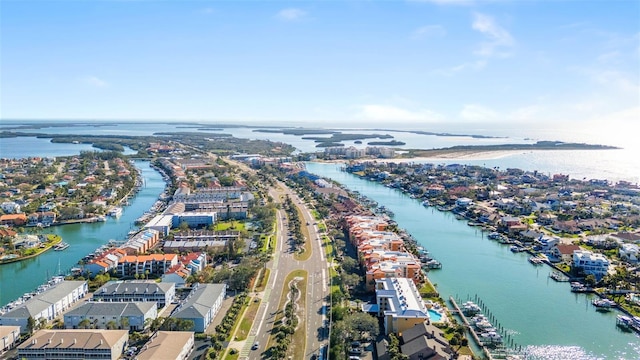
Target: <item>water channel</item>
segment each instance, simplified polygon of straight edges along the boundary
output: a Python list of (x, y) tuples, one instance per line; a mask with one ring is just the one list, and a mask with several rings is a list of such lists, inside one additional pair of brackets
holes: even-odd
[(528, 351), (528, 359), (640, 359), (640, 339), (636, 334), (623, 332), (617, 328), (615, 322), (616, 312), (598, 313), (590, 302), (593, 295), (576, 294), (571, 292), (568, 283), (558, 283), (548, 277), (552, 269), (547, 266), (535, 266), (527, 261), (528, 256), (523, 253), (513, 254), (507, 246), (488, 239), (485, 234), (477, 228), (468, 226), (466, 221), (457, 220), (452, 214), (440, 212), (431, 207), (426, 208), (418, 201), (398, 191), (341, 171), (340, 165), (321, 163), (307, 163), (307, 170), (320, 176), (330, 178), (378, 202), (394, 212), (398, 226), (405, 229), (443, 265), (443, 269), (431, 271), (428, 276), (436, 286), (442, 298), (447, 299), (452, 296), (464, 299), (478, 297), (491, 312), (497, 321), (507, 332), (516, 344), (520, 345)]
[(50, 250), (34, 258), (9, 264), (0, 265), (0, 306), (16, 299), (25, 293), (33, 290), (52, 276), (57, 275), (60, 271), (65, 273), (71, 268), (77, 265), (77, 261), (113, 239), (120, 241), (125, 240), (129, 231), (134, 227), (134, 221), (146, 211), (150, 209), (164, 189), (165, 183), (161, 175), (151, 167), (149, 161), (136, 161), (135, 166), (141, 170), (144, 184), (140, 190), (124, 209), (122, 214), (119, 218), (108, 217), (106, 222), (87, 223), (49, 227), (42, 230), (43, 233), (53, 233), (61, 236), (64, 242), (71, 244), (68, 249), (61, 251)]

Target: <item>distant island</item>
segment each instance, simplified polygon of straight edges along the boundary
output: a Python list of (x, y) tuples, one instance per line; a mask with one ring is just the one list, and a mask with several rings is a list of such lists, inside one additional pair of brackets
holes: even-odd
[(401, 141), (393, 140), (389, 141), (376, 141), (368, 142), (368, 145), (375, 146), (399, 146), (406, 145), (406, 143)]

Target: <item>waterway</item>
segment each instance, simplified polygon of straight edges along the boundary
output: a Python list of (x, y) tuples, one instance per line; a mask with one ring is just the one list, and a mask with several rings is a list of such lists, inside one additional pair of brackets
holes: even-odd
[[(78, 260), (105, 244), (110, 240), (125, 240), (129, 231), (134, 227), (134, 221), (146, 211), (150, 209), (164, 189), (165, 183), (161, 175), (151, 167), (149, 162), (143, 161), (136, 161), (135, 166), (141, 170), (144, 184), (134, 198), (129, 200), (129, 205), (123, 207), (123, 213), (119, 218), (108, 217), (106, 222), (88, 223), (48, 227), (42, 230), (43, 233), (53, 233), (61, 236), (64, 241), (70, 244), (68, 249), (61, 251), (50, 250), (35, 258), (8, 264), (0, 265), (0, 306), (16, 299), (26, 292), (32, 291), (49, 278), (61, 272), (65, 273), (77, 264)], [(41, 153), (33, 156), (43, 156)], [(56, 147), (53, 143), (50, 147)]]
[(424, 207), (416, 200), (398, 191), (341, 171), (338, 164), (307, 163), (307, 170), (312, 173), (335, 180), (350, 189), (365, 195), (392, 210), (399, 227), (406, 229), (438, 260), (443, 263), (443, 269), (429, 272), (429, 277), (436, 286), (442, 298), (446, 299), (450, 296), (463, 298), (478, 296), (515, 343), (528, 350), (528, 359), (640, 359), (640, 339), (636, 334), (623, 332), (615, 326), (616, 312), (603, 313), (597, 312), (591, 303), (592, 295), (570, 293), (569, 283), (558, 283), (547, 277), (552, 270), (547, 266), (534, 266), (527, 261), (528, 256), (523, 253), (512, 254), (509, 247), (487, 239), (486, 234), (447, 213)]

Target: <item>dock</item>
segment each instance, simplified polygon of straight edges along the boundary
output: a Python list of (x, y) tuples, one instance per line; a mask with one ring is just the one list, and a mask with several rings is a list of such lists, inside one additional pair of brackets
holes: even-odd
[(449, 300), (451, 304), (455, 310), (460, 316), (465, 326), (469, 331), (471, 335), (477, 346), (481, 348), (484, 356), (487, 358), (485, 359), (493, 360), (492, 356), (488, 349), (484, 345), (478, 336), (475, 330), (469, 323), (466, 317), (461, 310), (452, 295), (451, 297), (450, 295)]

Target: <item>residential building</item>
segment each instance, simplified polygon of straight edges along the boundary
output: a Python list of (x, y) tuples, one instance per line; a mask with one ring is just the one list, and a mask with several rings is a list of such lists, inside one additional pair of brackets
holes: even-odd
[(171, 283), (156, 283), (155, 281), (141, 280), (132, 280), (128, 281), (115, 281), (109, 282), (93, 293), (93, 301), (116, 302), (156, 302), (158, 308), (162, 308), (173, 301), (175, 297), (175, 284)]
[(454, 359), (454, 352), (445, 337), (443, 331), (426, 321), (421, 323), (417, 324), (401, 333), (401, 353), (407, 356), (409, 360), (445, 360)]
[(192, 351), (194, 346), (194, 333), (192, 332), (170, 331), (156, 331), (150, 338), (136, 357), (137, 360), (147, 360), (168, 359), (183, 360), (187, 359), (189, 355)]
[(590, 251), (584, 250), (576, 250), (573, 254), (573, 267), (578, 269), (582, 269), (585, 275), (594, 275), (599, 281), (603, 276), (607, 274), (610, 264), (609, 260), (602, 254), (598, 253), (594, 253)]
[(640, 258), (640, 247), (636, 244), (626, 243), (622, 243), (619, 249), (619, 254), (620, 258), (629, 262), (633, 263), (637, 263)]
[(216, 315), (221, 306), (226, 294), (226, 284), (198, 284), (196, 283), (187, 297), (174, 311), (171, 317), (194, 321), (194, 327), (192, 330), (196, 332), (204, 332)]
[(128, 341), (128, 331), (124, 330), (108, 330), (85, 329), (81, 330), (40, 330), (27, 340), (18, 346), (18, 358), (25, 360), (58, 359), (102, 359), (117, 360), (121, 357)]
[(13, 349), (17, 344), (20, 337), (20, 326), (0, 326), (0, 359), (4, 353), (9, 350)]
[(149, 255), (143, 255), (135, 256), (131, 255), (120, 258), (117, 265), (117, 273), (119, 277), (132, 277), (136, 275), (146, 276), (151, 275), (160, 276), (172, 267), (178, 264), (178, 254), (151, 254)]
[(383, 278), (376, 281), (376, 301), (378, 309), (378, 316), (383, 317), (383, 322), (386, 336), (391, 333), (399, 334), (415, 325), (423, 322), (429, 320), (429, 316), (428, 311), (416, 286), (410, 279), (402, 278)]
[(0, 325), (19, 326), (22, 334), (28, 331), (27, 325), (29, 317), (38, 320), (42, 318), (51, 321), (78, 301), (83, 298), (88, 292), (87, 281), (61, 281), (52, 285), (47, 289), (33, 297), (17, 307), (6, 313), (0, 316)]
[(158, 316), (157, 307), (155, 302), (101, 302), (89, 301), (71, 310), (64, 314), (64, 326), (68, 329), (76, 329), (81, 328), (81, 324), (85, 319), (89, 320), (91, 327), (95, 328), (104, 329), (114, 328), (134, 331), (144, 330), (148, 321), (156, 319)]
[(162, 214), (164, 215), (158, 215), (151, 219), (144, 227), (144, 229), (151, 229), (159, 232), (163, 236), (167, 236), (172, 226), (173, 215), (168, 215)]
[(120, 248), (124, 250), (128, 255), (136, 255), (145, 253), (152, 248), (157, 244), (160, 238), (160, 232), (156, 230), (152, 229), (146, 229), (136, 234), (132, 237), (124, 244)]
[(183, 223), (187, 224), (189, 228), (197, 228), (206, 227), (215, 223), (217, 214), (216, 212), (181, 212), (183, 213), (174, 214), (172, 220), (172, 228), (178, 228)]

